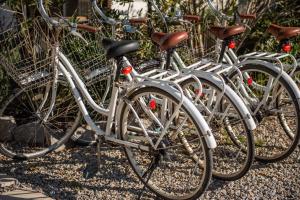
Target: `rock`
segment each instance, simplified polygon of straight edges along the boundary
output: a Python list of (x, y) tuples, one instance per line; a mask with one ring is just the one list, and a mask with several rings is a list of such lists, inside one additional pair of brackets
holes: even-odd
[(12, 134), (12, 132), (16, 126), (16, 123), (14, 118), (10, 116), (5, 116), (7, 117), (0, 117), (0, 142), (4, 142), (11, 141), (13, 139)]
[(10, 177), (5, 174), (0, 174), (0, 188), (10, 187), (16, 184), (17, 182), (18, 181), (14, 178)]
[(50, 198), (41, 193), (29, 190), (15, 190), (13, 191), (7, 192), (0, 195), (0, 199), (13, 200), (20, 199), (24, 199), (45, 200), (52, 200), (52, 198)]
[(36, 146), (41, 146), (50, 145), (51, 143), (50, 135), (48, 134), (48, 130), (42, 125), (41, 124), (36, 122), (31, 122), (33, 123), (24, 124), (17, 127), (13, 130), (13, 134), (14, 138), (13, 138), (16, 142), (20, 143), (25, 144)]

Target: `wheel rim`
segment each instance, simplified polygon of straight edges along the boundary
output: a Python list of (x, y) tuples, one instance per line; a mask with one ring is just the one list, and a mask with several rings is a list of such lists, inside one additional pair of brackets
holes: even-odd
[[(216, 114), (213, 115), (209, 123), (210, 128), (211, 128), (217, 142), (217, 146), (213, 151), (213, 175), (219, 178), (230, 178), (235, 179), (244, 175), (249, 169), (252, 163), (253, 157), (253, 146), (251, 134), (244, 122), (242, 117), (236, 108), (226, 96), (222, 97), (218, 105), (216, 105), (217, 98), (221, 95), (221, 91), (203, 80), (203, 90), (200, 99), (196, 103), (199, 110), (202, 110), (202, 114), (208, 119), (210, 118), (210, 114), (217, 106)], [(184, 85), (183, 88), (187, 95), (192, 98), (192, 99), (195, 104), (195, 98), (197, 94), (197, 90), (198, 86), (193, 81)]]
[(1, 144), (1, 151), (6, 155), (18, 159), (26, 159), (40, 156), (56, 149), (70, 136), (73, 131), (75, 122), (79, 119), (78, 113), (73, 111), (77, 111), (75, 101), (68, 97), (72, 97), (66, 94), (70, 92), (64, 85), (58, 85), (57, 96), (54, 109), (47, 120), (44, 120), (44, 117), (48, 111), (50, 103), (51, 93), (48, 97), (42, 109), (39, 109), (47, 92), (46, 86), (29, 90), (20, 90), (8, 100), (0, 112), (0, 116), (10, 116), (16, 121), (16, 127), (11, 132), (11, 138)]
[[(167, 135), (158, 146), (160, 150), (147, 152), (143, 152), (133, 148), (125, 148), (129, 161), (134, 170), (142, 181), (153, 191), (164, 198), (173, 199), (187, 199), (197, 195), (204, 182), (206, 170), (205, 155), (203, 155), (203, 146), (200, 136), (197, 132), (191, 133), (193, 126), (189, 126), (189, 130), (184, 130), (184, 137), (187, 142), (188, 140), (188, 145), (197, 156), (197, 162), (191, 157), (187, 147), (182, 144), (182, 138), (174, 135), (176, 131), (175, 127), (171, 128)], [(145, 125), (148, 132), (153, 134), (150, 136), (154, 141), (158, 138), (154, 135), (159, 133), (159, 126), (154, 120), (150, 120), (142, 117), (147, 115), (138, 101), (141, 99), (146, 102), (146, 106), (154, 98), (158, 100), (166, 99), (166, 97), (160, 94), (151, 92), (152, 93), (142, 93), (135, 97), (131, 102), (136, 112), (138, 112)], [(124, 110), (124, 118), (122, 124), (127, 124), (122, 127), (122, 135), (125, 140), (136, 143), (151, 146), (146, 140), (142, 133), (134, 130), (131, 126), (137, 126), (136, 119), (133, 115), (132, 110), (127, 106)], [(155, 110), (151, 110), (158, 118), (162, 118), (161, 112), (164, 105), (170, 107), (177, 105), (172, 102), (160, 101), (165, 103), (157, 103)], [(172, 123), (172, 124), (181, 120), (182, 114)], [(173, 113), (165, 113), (167, 118)], [(161, 123), (166, 119), (160, 119)]]
[[(257, 128), (253, 131), (255, 143), (255, 149), (256, 157), (263, 160), (271, 160), (282, 159), (288, 153), (294, 142), (294, 141), (290, 139), (289, 135), (295, 135), (298, 131), (298, 115), (297, 111), (298, 109), (295, 104), (295, 99), (292, 98), (289, 91), (280, 79), (279, 80), (269, 73), (263, 70), (250, 68), (250, 69), (241, 70), (245, 76), (244, 86), (252, 93), (252, 97), (256, 100), (256, 103), (250, 103), (252, 111), (257, 110), (257, 106), (261, 103), (264, 95), (268, 94), (267, 102), (264, 104), (254, 116), (257, 122)], [(269, 92), (265, 92), (268, 87), (272, 88)], [(250, 82), (246, 79), (252, 78)]]

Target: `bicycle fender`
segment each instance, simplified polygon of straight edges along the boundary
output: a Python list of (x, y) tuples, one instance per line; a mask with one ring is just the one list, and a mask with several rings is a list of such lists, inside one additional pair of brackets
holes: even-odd
[(198, 72), (193, 75), (196, 75), (200, 80), (202, 79), (207, 80), (214, 83), (221, 91), (224, 89), (225, 89), (225, 93), (227, 96), (229, 98), (239, 111), (249, 130), (253, 130), (256, 128), (256, 124), (249, 111), (247, 107), (244, 103), (242, 99), (238, 96), (234, 90), (227, 85), (223, 86), (223, 82), (217, 77), (215, 76), (211, 73), (207, 72), (202, 72), (201, 70), (201, 73), (198, 73)]
[(298, 87), (291, 77), (284, 71), (276, 65), (266, 61), (258, 60), (247, 60), (236, 64), (237, 67), (242, 67), (243, 65), (252, 64), (260, 65), (265, 67), (269, 70), (274, 72), (281, 76), (282, 78), (286, 80), (291, 87), (295, 95), (297, 100), (300, 102), (300, 91)]
[[(164, 91), (167, 93), (171, 94), (173, 97), (179, 101), (183, 100), (183, 102), (188, 110), (190, 114), (198, 125), (207, 144), (208, 148), (212, 149), (217, 147), (217, 144), (215, 139), (209, 126), (202, 115), (198, 110), (194, 104), (186, 97), (181, 95), (181, 93), (176, 89), (168, 84), (165, 83), (158, 80), (147, 80), (142, 82), (136, 83), (133, 88), (132, 86), (131, 88), (126, 95), (128, 97), (134, 92), (139, 89), (145, 87), (154, 87)], [(125, 102), (121, 101), (117, 111), (117, 115), (120, 120), (120, 118), (123, 106), (125, 106)], [(121, 131), (117, 128), (118, 132), (119, 135)]]

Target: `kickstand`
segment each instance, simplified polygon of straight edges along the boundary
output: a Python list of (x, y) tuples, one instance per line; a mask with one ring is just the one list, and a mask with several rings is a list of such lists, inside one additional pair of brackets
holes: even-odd
[(138, 199), (142, 199), (141, 198), (145, 190), (146, 186), (146, 185), (149, 181), (152, 175), (152, 174), (157, 166), (159, 161), (160, 160), (159, 155), (155, 155), (149, 167), (142, 177), (143, 178), (147, 177), (146, 182), (145, 182), (143, 187), (138, 197)]
[(100, 149), (101, 145), (101, 139), (99, 138), (97, 138), (97, 161), (98, 171), (100, 171), (101, 166), (100, 168), (101, 161), (100, 163), (101, 159), (101, 151), (100, 153), (101, 147)]
[(97, 174), (100, 170), (101, 166), (101, 154), (100, 149), (101, 151), (101, 146), (102, 140), (100, 138), (96, 138), (97, 144), (96, 151), (97, 149), (96, 156), (97, 157), (96, 161), (94, 160), (91, 161), (86, 167), (83, 172), (83, 175), (85, 179), (89, 179), (92, 178), (97, 175)]

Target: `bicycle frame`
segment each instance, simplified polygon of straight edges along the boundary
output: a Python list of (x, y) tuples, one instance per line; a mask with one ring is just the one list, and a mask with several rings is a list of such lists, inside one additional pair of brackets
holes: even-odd
[[(84, 84), (67, 58), (62, 52), (58, 52), (58, 55), (56, 59), (56, 64), (58, 69), (66, 78), (72, 91), (74, 97), (85, 120), (88, 124), (96, 133), (97, 137), (103, 136), (105, 140), (117, 143), (123, 145), (141, 149), (149, 152), (149, 147), (138, 145), (134, 143), (128, 142), (118, 139), (119, 130), (117, 122), (115, 119), (120, 119), (121, 109), (125, 103), (130, 104), (126, 99), (126, 95), (120, 97), (121, 88), (113, 84), (111, 99), (107, 109), (97, 105), (87, 90)], [(161, 88), (170, 93), (177, 93), (178, 98), (180, 101), (170, 119), (166, 122), (166, 126), (161, 128), (167, 129), (172, 121), (178, 114), (183, 101), (188, 102), (186, 98), (184, 98), (183, 92), (179, 86), (175, 83), (161, 80), (156, 80), (146, 77), (138, 76), (134, 79), (138, 82), (131, 82), (126, 93), (128, 95), (136, 89), (142, 87), (149, 86)], [(90, 116), (83, 101), (84, 99), (87, 101), (88, 105), (92, 107), (96, 112), (108, 117), (107, 123), (105, 131), (101, 130), (95, 123)], [(211, 133), (210, 128), (206, 125), (202, 130), (205, 138), (208, 143), (209, 148), (215, 148), (216, 144), (214, 138)], [(47, 114), (49, 116), (53, 108), (55, 103), (57, 83), (57, 76), (54, 82), (53, 81), (51, 102), (51, 106)], [(159, 144), (165, 135), (165, 130), (163, 133), (155, 144), (149, 141), (153, 148), (157, 149)], [(194, 117), (199, 120), (198, 123), (206, 124), (206, 123), (203, 117), (199, 116), (201, 113), (193, 113)], [(117, 65), (115, 61), (113, 67), (114, 74), (116, 74)], [(114, 122), (116, 127), (116, 133), (112, 133)], [(145, 137), (149, 139), (147, 136), (147, 132), (144, 128)], [(118, 99), (125, 100), (119, 102), (118, 107), (117, 104)], [(179, 88), (179, 90), (174, 90), (174, 87)], [(166, 85), (172, 85), (172, 87), (166, 87)], [(125, 57), (122, 59), (129, 61)], [(131, 108), (133, 112), (135, 111)]]
[[(220, 75), (225, 73), (225, 77), (229, 74), (233, 73), (234, 71), (238, 73), (238, 84), (231, 84), (234, 88), (235, 92), (238, 93), (241, 98), (247, 101), (243, 101), (248, 107), (250, 103), (258, 103), (258, 105), (253, 112), (249, 107), (249, 110), (253, 116), (259, 111), (262, 106), (270, 106), (271, 104), (267, 104), (267, 101), (270, 95), (269, 94), (273, 87), (276, 87), (277, 83), (283, 72), (284, 67), (291, 69), (290, 74), (293, 74), (296, 68), (297, 64), (296, 59), (292, 56), (288, 54), (282, 54), (260, 53), (252, 53), (248, 55), (238, 57), (233, 50), (228, 48), (223, 41), (224, 54), (221, 55), (219, 61), (225, 61), (229, 65), (224, 67), (224, 64), (214, 65), (210, 62), (205, 63), (201, 60), (189, 66), (185, 65), (180, 57), (177, 52), (173, 50), (172, 57), (176, 62), (172, 61), (171, 65), (176, 69), (180, 68), (187, 69), (198, 70), (202, 70), (208, 72), (213, 72)], [(268, 83), (267, 88), (253, 82), (252, 86), (258, 89), (264, 89), (265, 93), (263, 97), (262, 101), (258, 102), (256, 98), (252, 98), (243, 83), (245, 79), (251, 78), (246, 72), (242, 74), (238, 67), (248, 64), (256, 64), (264, 66), (274, 71), (274, 65), (270, 62), (275, 62), (279, 63), (279, 68), (278, 76), (274, 80), (271, 78)], [(220, 14), (210, 0), (208, 0), (209, 7), (222, 19), (220, 20), (225, 20), (234, 19), (234, 17), (227, 17), (226, 15)], [(290, 66), (283, 65), (281, 60), (288, 57), (292, 58), (293, 64)], [(282, 88), (274, 94), (272, 94), (273, 98), (271, 103), (275, 102), (277, 96), (281, 94)], [(162, 18), (165, 18), (157, 6), (154, 6), (155, 10), (159, 13)], [(219, 38), (216, 42), (220, 42)], [(231, 82), (227, 77), (227, 81)], [(156, 3), (152, 1), (154, 5)]]
[[(198, 78), (207, 78), (207, 73), (202, 70), (211, 65), (204, 64), (200, 61), (190, 66), (186, 66), (176, 51), (174, 50), (171, 55), (174, 59), (171, 63), (175, 72), (171, 73), (170, 71), (162, 70), (166, 64), (165, 59), (161, 64), (161, 69), (155, 69), (145, 73), (139, 75), (136, 71), (133, 72), (133, 76), (138, 77), (142, 76), (143, 77), (148, 76), (152, 78), (163, 80), (172, 80), (172, 82), (180, 83), (189, 78), (194, 79), (196, 83), (200, 86), (201, 89), (199, 93), (202, 94), (202, 85)], [(254, 130), (256, 127), (256, 125), (250, 114), (248, 110), (244, 105), (244, 102), (239, 98), (237, 96), (234, 92), (229, 91), (229, 89), (225, 89), (228, 87), (223, 79), (220, 75), (216, 74), (214, 79), (209, 81), (217, 83), (216, 85), (222, 86), (221, 93), (218, 97), (216, 102), (220, 102), (226, 91), (234, 102), (239, 108), (239, 109), (244, 115), (243, 117), (247, 124), (250, 130)], [(199, 102), (200, 96), (199, 94), (194, 101), (201, 104), (203, 109), (205, 109), (207, 113), (209, 113), (207, 120), (209, 122), (217, 111), (217, 106), (211, 111), (205, 108), (205, 106), (200, 100)], [(166, 20), (163, 14), (159, 9), (153, 0), (150, 0), (151, 3), (162, 19), (167, 30), (168, 28)], [(103, 13), (97, 4), (95, 0), (93, 0), (93, 9), (97, 12), (101, 11), (99, 14), (102, 18)], [(213, 102), (212, 96), (209, 101), (210, 103), (210, 107)], [(241, 81), (243, 76), (239, 73)], [(190, 21), (186, 23), (191, 24)], [(217, 76), (219, 80), (218, 81), (216, 77)], [(178, 62), (179, 66), (176, 65)], [(108, 17), (105, 17), (104, 20)], [(232, 66), (233, 68), (236, 66)], [(179, 69), (186, 69), (182, 70)], [(128, 78), (131, 79), (131, 77)]]

